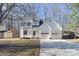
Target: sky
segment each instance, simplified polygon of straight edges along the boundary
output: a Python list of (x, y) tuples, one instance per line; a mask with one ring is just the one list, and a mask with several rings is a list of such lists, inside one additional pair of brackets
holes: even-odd
[[(62, 12), (63, 13), (67, 13), (67, 9), (65, 5), (67, 4), (61, 3), (48, 3), (50, 4), (46, 4), (46, 6), (50, 11), (50, 8), (55, 8), (57, 6)], [(44, 7), (43, 9), (44, 5), (42, 4), (40, 4), (41, 8), (40, 7), (39, 17), (44, 18), (43, 11), (44, 11)]]
[[(53, 9), (57, 7), (60, 11), (58, 11), (56, 17), (55, 18), (57, 19), (53, 19), (58, 22), (58, 24), (62, 26), (62, 22), (65, 20), (67, 20), (67, 22), (64, 22), (64, 26), (68, 21), (68, 19), (63, 18), (63, 15), (68, 13), (69, 11), (66, 5), (68, 4), (65, 3), (49, 3), (45, 5), (47, 9), (48, 8), (49, 9), (49, 13), (51, 13), (51, 8), (53, 8)], [(38, 15), (41, 19), (45, 19), (45, 17), (43, 13), (44, 13), (44, 4), (40, 4), (40, 10)], [(53, 12), (54, 14), (54, 11)], [(60, 16), (57, 16), (58, 15)]]

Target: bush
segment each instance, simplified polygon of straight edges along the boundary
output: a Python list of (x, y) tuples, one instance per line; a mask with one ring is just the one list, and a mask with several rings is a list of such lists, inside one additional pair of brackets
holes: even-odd
[(63, 35), (63, 39), (74, 39), (75, 35), (75, 33), (73, 32), (69, 32), (69, 34), (67, 35)]

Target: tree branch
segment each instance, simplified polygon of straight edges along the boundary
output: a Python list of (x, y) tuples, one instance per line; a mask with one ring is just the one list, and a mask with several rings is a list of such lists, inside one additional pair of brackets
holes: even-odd
[(13, 8), (15, 4), (14, 4), (10, 6), (9, 7), (6, 11), (5, 10), (3, 14), (1, 14), (0, 19), (0, 24), (4, 21), (7, 16), (9, 11)]

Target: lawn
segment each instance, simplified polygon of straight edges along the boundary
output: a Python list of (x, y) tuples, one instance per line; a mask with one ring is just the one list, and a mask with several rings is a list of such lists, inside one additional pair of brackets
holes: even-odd
[(79, 39), (68, 39), (68, 41), (75, 42), (75, 43), (79, 43)]
[(0, 39), (0, 55), (9, 56), (15, 56), (13, 55), (18, 56), (34, 56), (39, 55), (40, 48), (39, 50), (40, 46), (40, 41), (38, 40), (25, 39), (15, 38), (8, 38), (6, 39)]

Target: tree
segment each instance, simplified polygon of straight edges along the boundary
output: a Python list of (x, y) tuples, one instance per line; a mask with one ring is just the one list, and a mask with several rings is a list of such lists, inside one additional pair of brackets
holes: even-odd
[(47, 20), (48, 18), (48, 12), (49, 14), (47, 4), (43, 4), (43, 11), (44, 19)]
[(8, 12), (13, 8), (15, 4), (13, 3), (14, 4), (10, 3), (12, 4), (8, 3), (10, 4), (6, 3), (1, 3), (0, 6), (0, 24), (3, 22), (9, 13)]
[[(75, 34), (77, 33), (76, 28), (77, 24), (79, 21), (79, 16), (78, 15), (79, 13), (77, 7), (79, 6), (76, 4), (66, 4), (66, 5), (68, 9), (68, 12), (70, 9), (70, 13), (68, 13), (64, 15), (66, 19), (67, 18), (68, 19), (68, 23), (66, 25), (67, 29), (71, 31), (74, 31), (74, 35)], [(77, 5), (77, 6), (76, 7), (76, 5)], [(75, 37), (76, 37), (77, 36), (75, 36)]]
[(69, 18), (68, 24), (67, 22), (67, 27), (70, 29), (74, 30), (78, 21), (79, 17), (78, 16), (78, 12), (76, 8), (71, 4), (67, 4), (68, 11), (69, 9), (70, 11), (71, 12), (64, 15), (68, 20)]
[(38, 17), (39, 9), (40, 8), (39, 4), (36, 4), (29, 3), (25, 4), (17, 4), (16, 7), (20, 8), (20, 10), (25, 18), (27, 15), (29, 17), (33, 20), (34, 20)]

